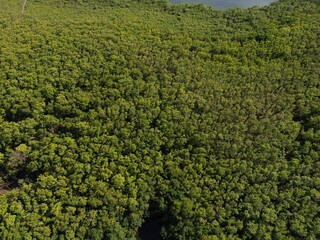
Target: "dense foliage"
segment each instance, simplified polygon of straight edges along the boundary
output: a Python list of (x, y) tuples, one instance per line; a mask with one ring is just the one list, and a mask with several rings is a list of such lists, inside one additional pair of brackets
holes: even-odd
[(319, 1), (305, 0), (282, 0), (267, 7), (219, 11), (203, 5), (173, 5), (159, 1), (80, 1), (64, 0), (29, 1), (24, 16), (20, 16), (21, 0), (0, 0), (0, 239), (135, 239), (137, 230), (146, 219), (155, 217), (163, 220), (163, 239), (320, 239), (320, 77), (320, 10)]

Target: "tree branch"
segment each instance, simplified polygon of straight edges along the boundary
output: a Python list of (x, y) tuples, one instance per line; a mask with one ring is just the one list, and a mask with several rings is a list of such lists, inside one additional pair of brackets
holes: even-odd
[(27, 2), (27, 0), (24, 0), (24, 2), (22, 8), (21, 16), (25, 15), (24, 14), (25, 9)]

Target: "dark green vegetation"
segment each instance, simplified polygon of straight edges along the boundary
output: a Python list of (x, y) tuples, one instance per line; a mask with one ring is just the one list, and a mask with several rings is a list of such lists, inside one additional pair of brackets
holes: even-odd
[(320, 10), (319, 1), (305, 0), (283, 0), (264, 8), (216, 10), (200, 5), (173, 6), (162, 2), (29, 0), (24, 17), (20, 17), (22, 0), (0, 0), (0, 172), (1, 176), (0, 217), (0, 239), (135, 239), (137, 230), (147, 218), (162, 218), (164, 239), (320, 239), (319, 201), (320, 171), (319, 155), (320, 149)]

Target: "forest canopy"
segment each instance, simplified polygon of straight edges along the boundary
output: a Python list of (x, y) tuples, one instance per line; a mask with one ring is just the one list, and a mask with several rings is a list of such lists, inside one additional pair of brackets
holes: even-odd
[(22, 0), (0, 0), (0, 239), (137, 239), (137, 231), (147, 219), (161, 219), (163, 239), (201, 239), (205, 240), (242, 239), (320, 239), (320, 50), (320, 2), (316, 0), (281, 0), (266, 7), (238, 8), (221, 11), (201, 4), (173, 5), (165, 1), (93, 0), (29, 0), (21, 17)]

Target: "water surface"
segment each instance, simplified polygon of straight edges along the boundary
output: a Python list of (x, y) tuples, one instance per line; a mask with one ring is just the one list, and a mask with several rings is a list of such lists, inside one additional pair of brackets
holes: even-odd
[(216, 8), (223, 9), (237, 7), (246, 8), (256, 6), (265, 6), (270, 4), (273, 2), (278, 1), (276, 0), (169, 0), (170, 2), (175, 4), (180, 3), (197, 3), (197, 4), (201, 3), (216, 7)]
[(160, 218), (154, 218), (156, 219), (151, 219), (146, 221), (139, 230), (138, 235), (138, 240), (162, 240), (160, 232), (161, 232), (162, 223)]

